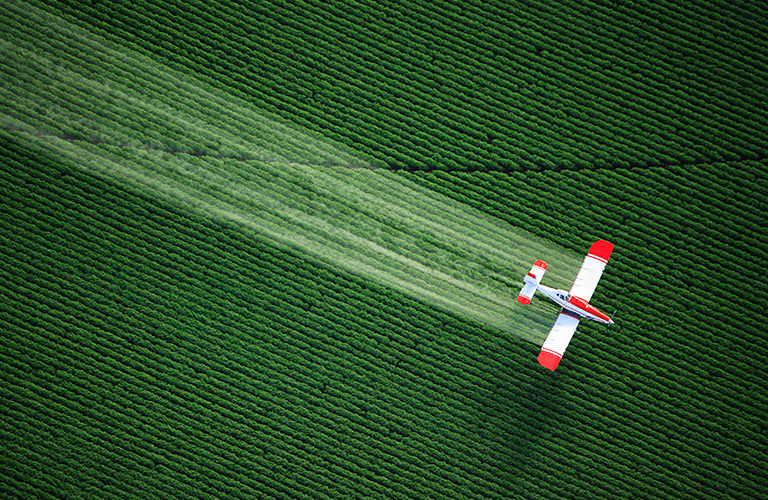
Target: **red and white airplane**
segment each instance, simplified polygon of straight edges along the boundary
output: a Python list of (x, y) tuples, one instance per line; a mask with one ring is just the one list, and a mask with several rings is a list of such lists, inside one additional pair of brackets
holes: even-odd
[(612, 319), (594, 307), (589, 302), (613, 250), (614, 244), (600, 240), (593, 243), (578, 272), (570, 292), (545, 286), (540, 283), (547, 267), (545, 262), (538, 259), (524, 279), (525, 283), (517, 299), (522, 304), (529, 304), (536, 290), (540, 291), (562, 307), (560, 314), (542, 346), (538, 361), (544, 367), (554, 371), (558, 365), (581, 319), (587, 319), (610, 325), (614, 323)]

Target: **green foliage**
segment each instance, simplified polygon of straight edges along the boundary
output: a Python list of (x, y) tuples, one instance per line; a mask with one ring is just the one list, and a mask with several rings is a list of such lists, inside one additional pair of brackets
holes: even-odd
[[(185, 78), (160, 79), (151, 65), (134, 74), (119, 52), (79, 51), (64, 23), (43, 32), (26, 5), (7, 1), (0, 9), (6, 53), (0, 62), (3, 88), (0, 180), (0, 374), (3, 490), (15, 497), (224, 498), (758, 498), (766, 492), (765, 365), (766, 234), (765, 14), (759, 7), (704, 4), (687, 8), (643, 2), (608, 4), (420, 2), (391, 5), (310, 2), (244, 5), (233, 2), (78, 2), (67, 2), (66, 16), (120, 46), (129, 46), (222, 89), (221, 98), (189, 99)], [(234, 161), (257, 159), (410, 169), (397, 175), (580, 254), (598, 236), (616, 243), (616, 251), (594, 298), (598, 307), (619, 307), (618, 325), (607, 333), (585, 324), (554, 375), (538, 369), (532, 345), (331, 267), (302, 252), (276, 247), (232, 225), (196, 215), (86, 173), (69, 154), (76, 145), (81, 151), (107, 151), (116, 166), (140, 160), (165, 175), (192, 164), (221, 175), (234, 172)], [(251, 115), (248, 130), (238, 130), (226, 105), (228, 93), (353, 148), (354, 155)], [(98, 83), (115, 92), (153, 96), (146, 102), (93, 106), (111, 92), (76, 85), (83, 62), (108, 69)], [(313, 199), (313, 183), (280, 179), (267, 165), (258, 174), (269, 177), (285, 198)], [(458, 258), (467, 256), (426, 236), (410, 250), (432, 245)], [(393, 246), (396, 222), (370, 213), (371, 220), (386, 221), (382, 237)], [(18, 139), (35, 132), (59, 147)], [(229, 192), (200, 182), (210, 200)], [(56, 55), (56, 66), (33, 56), (41, 51)], [(178, 108), (184, 99), (184, 119), (158, 111)], [(301, 206), (327, 215), (318, 203)]]

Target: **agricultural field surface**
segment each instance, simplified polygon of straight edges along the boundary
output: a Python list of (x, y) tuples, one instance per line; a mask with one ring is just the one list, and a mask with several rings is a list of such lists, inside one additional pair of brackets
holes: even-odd
[[(131, 498), (756, 499), (768, 492), (768, 342), (768, 223), (768, 9), (752, 2), (544, 2), (277, 2), (120, 0), (113, 2), (9, 0), (0, 3), (0, 492), (3, 498)], [(539, 257), (549, 264), (543, 283), (568, 289), (590, 243), (602, 237), (616, 247), (591, 303), (616, 316), (614, 327), (582, 324), (555, 373), (541, 368), (535, 359), (558, 310), (543, 298), (521, 307), (515, 300), (525, 274)]]

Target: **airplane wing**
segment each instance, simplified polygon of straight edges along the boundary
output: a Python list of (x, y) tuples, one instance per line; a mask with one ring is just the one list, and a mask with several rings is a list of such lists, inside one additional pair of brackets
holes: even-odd
[(569, 343), (575, 332), (581, 318), (574, 313), (563, 308), (549, 333), (543, 345), (538, 358), (539, 363), (544, 367), (554, 371), (558, 365)]
[(614, 245), (604, 240), (599, 240), (593, 243), (579, 270), (569, 293), (573, 296), (581, 298), (588, 302), (591, 298), (604, 270), (612, 252)]

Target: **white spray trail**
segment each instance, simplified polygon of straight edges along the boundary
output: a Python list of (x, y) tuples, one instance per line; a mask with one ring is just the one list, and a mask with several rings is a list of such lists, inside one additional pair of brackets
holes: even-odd
[[(9, 55), (0, 65), (3, 76), (0, 115), (4, 131), (88, 170), (185, 208), (240, 225), (272, 243), (299, 249), (327, 263), (430, 303), (540, 344), (555, 316), (553, 307), (537, 301), (527, 308), (515, 303), (522, 277), (538, 257), (550, 263), (545, 280), (553, 286), (568, 287), (581, 258), (518, 230), (479, 211), (413, 183), (385, 169), (371, 169), (371, 161), (333, 142), (255, 111), (252, 106), (135, 53), (118, 48), (51, 15), (22, 3), (6, 2), (3, 13), (46, 33), (46, 39), (65, 43), (71, 53), (61, 54), (25, 38), (25, 30), (3, 32), (2, 53)], [(30, 79), (39, 83), (33, 86), (19, 84)]]

